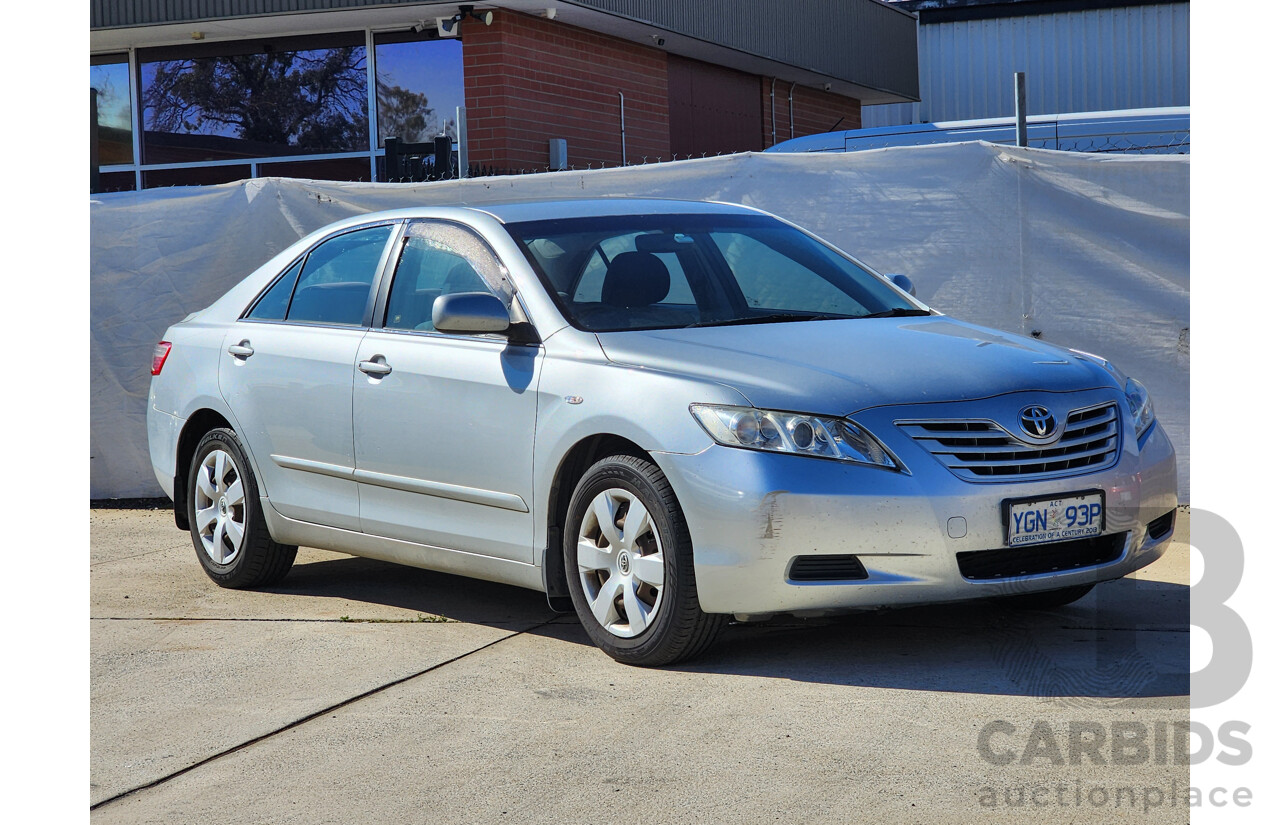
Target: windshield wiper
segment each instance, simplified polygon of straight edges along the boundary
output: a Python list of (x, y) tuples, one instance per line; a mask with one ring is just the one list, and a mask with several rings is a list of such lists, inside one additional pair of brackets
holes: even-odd
[(899, 307), (881, 312), (869, 314), (864, 316), (858, 316), (861, 318), (882, 318), (903, 317), (926, 316), (932, 314), (927, 310), (912, 308), (903, 308)]
[(710, 320), (695, 322), (687, 325), (683, 328), (690, 328), (714, 326), (724, 326), (808, 321), (840, 319), (847, 319), (853, 316), (821, 314), (775, 313), (766, 315), (752, 316), (723, 320)]

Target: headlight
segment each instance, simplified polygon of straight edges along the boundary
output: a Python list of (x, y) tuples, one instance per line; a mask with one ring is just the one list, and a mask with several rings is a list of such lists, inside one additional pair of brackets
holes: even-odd
[(1134, 379), (1130, 378), (1126, 380), (1125, 392), (1134, 421), (1136, 435), (1140, 437), (1151, 427), (1155, 420), (1154, 406), (1144, 385)]
[(1140, 382), (1127, 376), (1105, 359), (1087, 352), (1074, 349), (1070, 351), (1078, 356), (1098, 364), (1108, 371), (1116, 380), (1124, 385), (1124, 390), (1134, 422), (1136, 436), (1140, 437), (1149, 429), (1155, 420), (1154, 406), (1144, 385)]
[(720, 406), (693, 404), (689, 410), (713, 439), (720, 444), (733, 447), (820, 457), (864, 464), (890, 469), (902, 470), (900, 464), (875, 437), (847, 419), (757, 409), (752, 407)]

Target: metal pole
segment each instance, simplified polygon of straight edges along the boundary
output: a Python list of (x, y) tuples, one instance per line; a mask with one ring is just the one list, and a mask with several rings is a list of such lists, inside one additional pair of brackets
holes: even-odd
[(455, 112), (455, 128), (458, 145), (459, 178), (467, 178), (469, 171), (469, 157), (467, 149), (466, 122), (466, 111), (465, 106), (458, 106)]
[(625, 99), (624, 95), (620, 90), (619, 94), (620, 106), (620, 131), (621, 145), (622, 165), (627, 166), (626, 144), (625, 131)]
[(789, 116), (790, 138), (794, 139), (795, 135), (794, 124), (794, 104), (793, 100), (794, 92), (797, 82), (792, 82), (788, 95)]
[(1017, 147), (1027, 147), (1028, 143), (1027, 120), (1027, 110), (1026, 77), (1025, 72), (1015, 72), (1014, 77), (1015, 101), (1016, 143)]
[(776, 145), (777, 141), (776, 116), (775, 98), (776, 82), (776, 77), (772, 79), (770, 90), (770, 105), (771, 133), (770, 146)]

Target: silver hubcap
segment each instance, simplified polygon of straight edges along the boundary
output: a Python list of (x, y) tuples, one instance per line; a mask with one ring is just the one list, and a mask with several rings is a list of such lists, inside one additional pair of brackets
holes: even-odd
[(661, 602), (664, 580), (664, 562), (662, 545), (648, 512), (639, 499), (626, 490), (614, 488), (598, 493), (585, 515), (579, 532), (577, 557), (580, 580), (592, 613), (599, 624), (613, 635), (626, 638), (641, 634), (656, 617)]
[(194, 493), (195, 505), (195, 525), (205, 553), (214, 562), (221, 565), (230, 564), (239, 554), (243, 540), (245, 523), (245, 504), (241, 473), (232, 456), (223, 450), (213, 450), (203, 459), (197, 473)]

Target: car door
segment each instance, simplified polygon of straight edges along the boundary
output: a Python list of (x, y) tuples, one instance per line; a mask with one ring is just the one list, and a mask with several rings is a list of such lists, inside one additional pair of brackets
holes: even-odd
[(358, 531), (359, 507), (351, 413), (354, 366), (359, 343), (366, 334), (374, 300), (373, 287), (398, 224), (385, 222), (341, 232), (321, 241), (290, 267), (258, 298), (226, 336), (219, 371), (220, 390), (235, 415), (258, 468), (261, 484), (276, 510), (295, 519)]
[(524, 562), (532, 562), (532, 464), (537, 381), (542, 359), (541, 345), (513, 343), (501, 335), (460, 335), (437, 332), (432, 325), (432, 308), (439, 295), (487, 291), (500, 297), (518, 321), (524, 316), (501, 262), (478, 234), (462, 225), (441, 221), (410, 222), (394, 253), (395, 273), (379, 304), (378, 320), (359, 346), (359, 362), (353, 400), (356, 461), (362, 529), (367, 533)]

